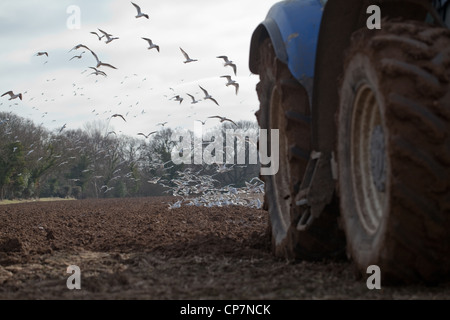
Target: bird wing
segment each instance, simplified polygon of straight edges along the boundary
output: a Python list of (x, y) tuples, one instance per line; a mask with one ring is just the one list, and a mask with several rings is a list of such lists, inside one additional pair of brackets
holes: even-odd
[(199, 85), (200, 89), (201, 89), (207, 97), (208, 93), (207, 90), (206, 90)]
[(5, 93), (1, 95), (4, 96), (8, 94), (11, 96), (14, 95), (13, 92), (14, 91), (7, 91), (9, 92), (5, 92)]
[(217, 118), (222, 120), (224, 118), (220, 116), (211, 116), (207, 118)]
[(112, 36), (112, 34), (108, 34), (108, 33), (100, 29), (97, 29), (102, 33), (108, 38), (111, 36)]
[(140, 13), (141, 15), (141, 8), (136, 4), (132, 2), (131, 2), (136, 9), (139, 16)]
[(219, 106), (219, 104), (214, 98), (210, 97), (209, 99), (213, 101), (214, 103), (215, 101), (215, 104)]
[(190, 59), (187, 53), (180, 47), (180, 49), (186, 59)]
[(101, 61), (100, 66), (104, 66), (109, 67), (114, 69), (118, 69), (117, 68), (107, 63), (102, 63)]
[(235, 76), (237, 72), (237, 68), (235, 64), (229, 64), (229, 67), (230, 65), (233, 69)]
[(141, 38), (145, 40), (150, 44), (148, 45), (150, 45), (154, 44), (153, 43), (151, 39), (147, 38)]
[(227, 75), (223, 75), (225, 76), (221, 76), (221, 78), (227, 78), (228, 82), (231, 82), (231, 76)]
[(217, 56), (217, 58), (221, 58), (224, 59), (225, 62), (228, 62), (229, 61), (227, 56)]

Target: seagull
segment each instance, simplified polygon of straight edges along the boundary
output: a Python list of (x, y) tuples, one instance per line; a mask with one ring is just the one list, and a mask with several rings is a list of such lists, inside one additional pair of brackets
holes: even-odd
[(188, 63), (198, 61), (197, 59), (191, 59), (187, 53), (180, 47), (180, 49), (186, 59), (184, 62), (184, 63)]
[(93, 74), (98, 75), (102, 75), (106, 77), (107, 76), (105, 72), (99, 70), (93, 67), (88, 67), (94, 70), (95, 71), (90, 74)]
[(115, 114), (111, 116), (111, 118), (116, 117), (120, 117), (126, 122), (125, 118), (120, 114)]
[(98, 56), (91, 50), (90, 50), (93, 55), (95, 58), (97, 62), (97, 63), (96, 67), (99, 68), (101, 66), (106, 66), (114, 69), (118, 69), (110, 64), (101, 62), (98, 58)]
[(226, 84), (227, 88), (230, 84), (231, 85), (235, 86), (235, 91), (237, 96), (239, 88), (239, 84), (236, 81), (231, 79), (231, 76), (227, 75), (223, 75), (225, 76), (221, 76), (221, 78), (227, 78), (228, 82)]
[(159, 53), (160, 50), (159, 45), (154, 44), (151, 39), (142, 37), (142, 39), (146, 40), (149, 44), (148, 50), (155, 48), (156, 48)]
[(196, 100), (194, 96), (188, 93), (186, 94), (191, 97), (192, 101), (191, 104), (195, 104), (199, 102), (199, 100)]
[(104, 31), (100, 29), (98, 29), (100, 32), (104, 34), (104, 35), (107, 39), (105, 43), (107, 44), (113, 41), (113, 40), (120, 39), (117, 37), (113, 37), (113, 35), (109, 34)]
[(7, 91), (9, 92), (5, 92), (1, 97), (2, 97), (8, 94), (9, 95), (10, 95), (9, 101), (10, 100), (12, 100), (18, 98), (21, 100), (22, 100), (22, 93), (16, 94), (13, 93), (13, 91)]
[(145, 135), (145, 134), (140, 132), (140, 133), (137, 134), (140, 135), (141, 135), (145, 137), (146, 138), (147, 138), (151, 135), (157, 132), (158, 131), (155, 131), (151, 132), (149, 134)]
[(48, 53), (46, 52), (40, 52), (36, 53), (36, 56), (40, 56), (45, 55), (48, 57)]
[(91, 34), (95, 34), (98, 38), (98, 39), (100, 42), (102, 38), (106, 36), (105, 35), (101, 36), (98, 35), (98, 33), (93, 31), (94, 32), (90, 32)]
[(195, 120), (201, 122), (203, 126), (204, 125), (205, 125), (207, 120), (207, 119), (203, 121), (201, 120)]
[(218, 102), (206, 91), (208, 90), (206, 90), (199, 85), (200, 89), (204, 92), (205, 96), (204, 99), (209, 99), (216, 103), (219, 106)]
[(160, 125), (164, 127), (166, 123), (167, 124), (169, 122), (164, 122), (162, 123), (158, 123), (157, 126)]
[(155, 184), (162, 178), (160, 177), (156, 177), (151, 180), (146, 181), (153, 184)]
[(132, 2), (131, 2), (136, 9), (137, 11), (137, 16), (134, 17), (137, 18), (144, 17), (148, 19), (149, 19), (149, 16), (146, 14), (141, 12), (141, 8), (136, 4)]
[(231, 66), (233, 68), (235, 76), (237, 71), (236, 68), (237, 70), (236, 64), (232, 61), (229, 60), (228, 57), (223, 55), (224, 56), (217, 56), (217, 58), (221, 58), (225, 61), (224, 66)]
[(79, 44), (75, 46), (70, 50), (68, 51), (70, 52), (74, 50), (76, 50), (80, 48), (84, 48), (90, 51), (91, 53), (92, 51), (92, 50), (86, 46), (82, 44)]
[(83, 54), (86, 52), (84, 50), (80, 55), (76, 55), (74, 56), (70, 59), (68, 60), (70, 61), (74, 59), (75, 58), (81, 59)]
[(177, 95), (174, 97), (170, 99), (175, 99), (175, 101), (179, 101), (180, 103), (181, 104), (184, 99), (185, 98), (183, 98), (178, 95)]
[(227, 121), (231, 122), (236, 126), (238, 125), (232, 120), (225, 117), (220, 116), (216, 115), (217, 116), (211, 116), (207, 118), (216, 118), (220, 119), (220, 121), (221, 123), (225, 121)]
[(66, 127), (66, 124), (64, 124), (59, 131), (60, 134)]

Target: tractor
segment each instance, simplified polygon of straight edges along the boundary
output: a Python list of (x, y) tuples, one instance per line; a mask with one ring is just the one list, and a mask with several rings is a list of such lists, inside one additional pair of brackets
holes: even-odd
[(289, 0), (275, 3), (252, 34), (249, 53), (249, 66), (252, 73), (260, 76), (256, 91), (261, 106), (255, 114), (261, 129), (278, 130), (279, 141), (268, 140), (268, 144), (278, 143), (279, 169), (276, 174), (261, 176), (265, 183), (264, 209), (268, 211), (272, 251), (278, 257), (292, 261), (342, 259), (350, 260), (359, 278), (367, 275), (369, 266), (378, 266), (384, 284), (439, 283), (450, 277), (450, 0)]

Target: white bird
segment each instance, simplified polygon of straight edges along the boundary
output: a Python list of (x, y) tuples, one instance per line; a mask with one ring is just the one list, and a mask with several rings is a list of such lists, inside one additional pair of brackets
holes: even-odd
[(149, 16), (147, 14), (143, 13), (142, 12), (140, 7), (136, 4), (132, 2), (131, 2), (136, 9), (137, 11), (137, 15), (134, 17), (137, 18), (144, 17), (148, 19), (149, 19)]
[(156, 177), (151, 180), (146, 181), (153, 184), (155, 184), (162, 178), (160, 177)]
[(89, 33), (94, 34), (98, 37), (98, 39), (100, 42), (102, 38), (106, 36), (105, 35), (101, 36), (96, 32), (93, 31)]
[(221, 78), (227, 78), (228, 82), (226, 84), (227, 87), (231, 85), (234, 86), (235, 86), (235, 92), (237, 96), (239, 88), (239, 83), (238, 83), (234, 80), (231, 79), (231, 76), (227, 75), (223, 75), (225, 76), (221, 76)]
[(95, 71), (89, 74), (102, 75), (106, 77), (107, 75), (106, 73), (93, 67), (88, 67), (94, 70)]
[(148, 134), (146, 136), (145, 134), (141, 132), (136, 135), (141, 135), (145, 137), (146, 138), (147, 138), (151, 135), (155, 133), (157, 133), (157, 131), (153, 131)]
[(186, 59), (184, 62), (184, 63), (188, 63), (197, 61), (199, 60), (190, 58), (188, 54), (180, 47), (180, 49)]
[(164, 127), (166, 123), (167, 124), (169, 122), (161, 122), (163, 123), (158, 123), (156, 126), (160, 125)]
[(191, 97), (192, 101), (191, 104), (195, 104), (199, 102), (199, 100), (196, 100), (194, 96), (188, 93), (186, 94)]
[(9, 101), (10, 100), (12, 100), (18, 98), (21, 100), (22, 100), (22, 93), (16, 94), (13, 93), (13, 91), (9, 91), (2, 94), (1, 98), (2, 97), (8, 94), (9, 95), (10, 95)]
[(217, 58), (220, 58), (224, 60), (225, 61), (224, 66), (231, 66), (233, 68), (235, 76), (237, 72), (237, 67), (235, 63), (234, 62), (229, 60), (227, 56), (221, 55), (223, 56), (217, 56)]
[(175, 101), (179, 101), (180, 105), (184, 99), (185, 98), (183, 98), (178, 95), (177, 95), (174, 97), (170, 99), (174, 99)]
[(219, 103), (206, 91), (208, 90), (206, 90), (199, 85), (200, 89), (204, 92), (205, 96), (204, 99), (208, 99), (214, 101), (212, 102), (216, 102), (214, 103), (219, 106)]
[(203, 126), (204, 125), (205, 125), (207, 120), (207, 119), (203, 121), (201, 120), (195, 120), (201, 122)]
[(114, 69), (118, 69), (110, 64), (101, 62), (98, 58), (98, 57), (93, 51), (89, 49), (90, 50), (92, 54), (95, 58), (97, 62), (97, 63), (96, 67), (98, 68), (102, 66), (106, 66)]
[(66, 127), (66, 124), (64, 124), (59, 131), (60, 134)]
[(116, 117), (121, 117), (126, 123), (125, 117), (124, 119), (123, 115), (119, 114), (113, 114), (111, 117), (111, 118)]
[(82, 44), (79, 44), (75, 46), (70, 50), (68, 51), (70, 52), (74, 50), (76, 50), (80, 48), (84, 48), (90, 51), (91, 53), (92, 51), (92, 50), (86, 46)]
[(216, 115), (217, 116), (211, 116), (207, 118), (216, 118), (220, 119), (220, 121), (221, 123), (225, 121), (228, 121), (232, 123), (236, 126), (238, 125), (232, 120), (228, 118)]
[(76, 55), (74, 56), (70, 59), (68, 60), (70, 61), (74, 59), (75, 58), (81, 59), (83, 54), (86, 52), (84, 50), (80, 55)]
[(98, 29), (102, 34), (103, 32), (104, 38), (105, 36), (107, 40), (104, 42), (107, 44), (113, 41), (113, 40), (120, 39), (117, 37), (113, 37), (113, 35), (106, 32), (100, 29)]
[(160, 49), (159, 45), (154, 44), (151, 39), (147, 38), (145, 38), (143, 37), (142, 39), (146, 40), (149, 44), (148, 50), (155, 48), (156, 48), (159, 53)]

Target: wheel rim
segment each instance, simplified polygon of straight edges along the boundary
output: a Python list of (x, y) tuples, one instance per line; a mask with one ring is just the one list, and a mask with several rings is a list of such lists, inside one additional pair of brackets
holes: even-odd
[(282, 132), (285, 125), (283, 121), (284, 117), (280, 112), (282, 111), (281, 100), (278, 90), (275, 87), (272, 92), (270, 104), (270, 127), (273, 129), (280, 129), (279, 142), (279, 169), (277, 173), (270, 177), (273, 187), (273, 192), (275, 193), (276, 205), (276, 210), (278, 211), (278, 215), (281, 219), (282, 228), (286, 233), (290, 222), (290, 201), (291, 203), (289, 185), (289, 167), (287, 155), (287, 145), (286, 136)]
[(386, 147), (383, 120), (379, 105), (373, 91), (366, 83), (358, 89), (353, 107), (351, 134), (351, 176), (355, 199), (357, 213), (363, 226), (368, 233), (372, 234), (376, 232), (384, 216), (386, 200), (386, 178), (387, 166)]

